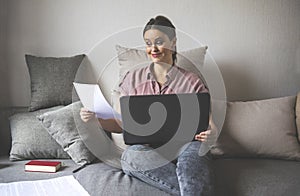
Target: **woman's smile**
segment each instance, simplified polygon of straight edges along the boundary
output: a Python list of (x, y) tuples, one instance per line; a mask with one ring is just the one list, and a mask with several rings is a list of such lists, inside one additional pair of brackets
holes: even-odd
[(155, 58), (159, 58), (161, 55), (161, 53), (152, 53), (152, 57)]

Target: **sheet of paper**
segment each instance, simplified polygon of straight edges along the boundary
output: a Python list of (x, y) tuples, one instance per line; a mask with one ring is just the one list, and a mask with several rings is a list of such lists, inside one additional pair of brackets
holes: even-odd
[(90, 111), (96, 113), (97, 118), (101, 118), (105, 119), (114, 118), (121, 119), (121, 115), (115, 111), (107, 101), (104, 96), (99, 87), (97, 84), (88, 84), (76, 83), (74, 82), (73, 84), (80, 99), (85, 108), (86, 108)]
[(24, 181), (8, 183), (0, 183), (0, 191), (1, 195), (6, 196), (34, 196), (51, 195), (60, 196), (58, 195), (73, 196), (89, 196), (89, 194), (72, 175), (68, 176), (67, 176), (50, 179), (44, 180), (28, 181)]

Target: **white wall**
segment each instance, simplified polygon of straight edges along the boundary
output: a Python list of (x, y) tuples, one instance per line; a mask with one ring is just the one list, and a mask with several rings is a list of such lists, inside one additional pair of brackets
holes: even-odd
[(8, 99), (9, 101), (8, 94), (8, 75), (7, 56), (7, 34), (6, 30), (7, 22), (7, 0), (0, 0), (0, 60), (0, 95), (0, 107), (4, 107), (8, 105)]
[[(28, 71), (24, 59), (24, 54), (28, 53), (43, 56), (69, 56), (81, 53), (86, 53), (100, 40), (116, 32), (132, 26), (143, 26), (151, 17), (161, 14), (168, 16), (174, 23), (177, 28), (189, 34), (208, 46), (210, 52), (219, 66), (223, 75), (229, 100), (249, 100), (283, 96), (296, 94), (300, 89), (300, 0), (292, 0), (191, 0), (187, 1), (177, 0), (154, 0), (150, 1), (140, 0), (114, 0), (108, 1), (86, 0), (9, 0), (7, 7), (6, 27), (7, 33), (7, 46), (5, 50), (7, 54), (7, 65), (9, 69), (9, 85), (10, 105), (19, 106), (25, 106), (29, 104), (30, 98), (30, 88)], [(1, 65), (1, 78), (6, 75)], [(1, 35), (5, 34), (1, 28)], [(1, 27), (3, 23), (1, 16)]]

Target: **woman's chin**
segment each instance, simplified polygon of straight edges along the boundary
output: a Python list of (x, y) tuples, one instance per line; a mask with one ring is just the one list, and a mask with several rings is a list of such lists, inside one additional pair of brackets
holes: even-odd
[(162, 60), (158, 58), (152, 58), (152, 62), (157, 63), (162, 62)]

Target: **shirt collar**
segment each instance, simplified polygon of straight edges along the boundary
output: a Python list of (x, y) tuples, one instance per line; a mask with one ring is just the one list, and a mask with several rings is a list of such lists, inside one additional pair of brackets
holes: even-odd
[[(175, 64), (174, 64), (167, 73), (166, 77), (168, 78), (166, 79), (173, 81), (175, 78), (179, 70), (178, 68), (180, 68)], [(150, 66), (147, 67), (146, 72), (147, 80), (155, 80), (155, 78), (153, 73), (153, 69), (154, 63), (151, 63)]]

